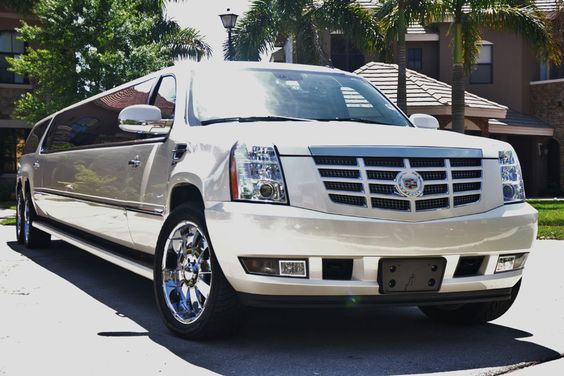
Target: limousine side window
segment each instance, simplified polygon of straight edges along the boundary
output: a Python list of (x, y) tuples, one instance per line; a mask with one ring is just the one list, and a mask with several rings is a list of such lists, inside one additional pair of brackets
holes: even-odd
[(136, 104), (148, 104), (149, 94), (156, 79), (153, 79), (115, 92), (68, 110), (56, 116), (45, 142), (45, 151), (50, 152), (99, 145), (103, 146), (137, 140), (143, 136), (137, 134), (123, 131), (119, 127), (118, 115), (120, 111), (128, 106)]
[(22, 153), (23, 155), (33, 153), (38, 149), (39, 143), (52, 119), (50, 118), (41, 122), (34, 126), (27, 139)]
[(162, 119), (174, 119), (174, 114), (176, 98), (176, 82), (174, 76), (164, 76), (161, 80), (157, 93), (154, 100), (154, 105), (160, 109), (162, 114)]

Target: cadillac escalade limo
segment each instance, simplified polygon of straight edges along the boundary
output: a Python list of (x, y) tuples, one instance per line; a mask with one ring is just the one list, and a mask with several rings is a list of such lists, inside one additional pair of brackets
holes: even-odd
[(526, 201), (517, 153), (505, 142), (439, 130), (437, 119), (417, 113), (408, 118), (377, 89), (361, 77), (334, 69), (295, 64), (233, 63), (183, 63), (146, 76), (63, 109), (36, 124), (27, 141), (17, 177), (17, 240), (32, 248), (47, 248), (52, 235), (127, 269), (153, 280), (157, 304), (165, 325), (176, 334), (192, 339), (228, 334), (242, 304), (265, 306), (332, 306), (379, 304), (416, 305), (432, 319), (460, 323), (485, 323), (506, 313), (517, 296), (526, 260), (537, 232), (537, 213)]

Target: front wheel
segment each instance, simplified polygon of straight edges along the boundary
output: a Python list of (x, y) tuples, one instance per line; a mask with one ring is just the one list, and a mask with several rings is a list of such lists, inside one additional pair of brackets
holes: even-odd
[(512, 288), (511, 298), (509, 300), (475, 303), (452, 305), (424, 306), (419, 307), (422, 312), (430, 318), (435, 321), (459, 324), (484, 324), (500, 317), (507, 312), (514, 302), (518, 294), (520, 288), (521, 280)]
[(175, 334), (190, 339), (202, 339), (227, 335), (234, 329), (239, 306), (237, 295), (226, 279), (214, 254), (207, 232), (203, 215), (200, 210), (190, 205), (182, 205), (171, 213), (164, 225), (157, 244), (154, 271), (154, 286), (158, 309), (166, 326)]

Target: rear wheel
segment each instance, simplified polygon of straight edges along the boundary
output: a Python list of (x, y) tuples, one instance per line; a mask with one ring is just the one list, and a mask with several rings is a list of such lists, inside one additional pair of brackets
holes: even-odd
[(518, 294), (520, 288), (521, 280), (513, 287), (511, 298), (509, 300), (475, 303), (452, 305), (424, 306), (419, 307), (421, 311), (430, 318), (436, 321), (459, 324), (484, 324), (500, 317), (507, 312), (514, 302)]
[(51, 235), (38, 229), (33, 226), (33, 222), (37, 219), (37, 215), (33, 206), (32, 200), (29, 191), (25, 195), (23, 214), (23, 231), (24, 243), (26, 247), (31, 248), (49, 248), (51, 241)]
[(158, 242), (155, 256), (154, 283), (155, 294), (158, 308), (166, 326), (174, 333), (185, 338), (200, 339), (222, 336), (230, 333), (234, 328), (239, 306), (237, 295), (224, 276), (215, 256), (208, 236), (203, 215), (200, 210), (190, 205), (182, 205), (171, 214), (165, 223)]
[(24, 238), (24, 213), (25, 201), (22, 190), (18, 189), (16, 196), (16, 239), (19, 244), (24, 244), (25, 239)]

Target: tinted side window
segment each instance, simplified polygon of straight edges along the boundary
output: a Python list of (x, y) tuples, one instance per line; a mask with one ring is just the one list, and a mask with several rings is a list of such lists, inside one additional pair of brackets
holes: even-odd
[(54, 120), (45, 143), (47, 151), (56, 151), (88, 146), (117, 143), (138, 140), (141, 136), (134, 133), (125, 132), (119, 129), (118, 115), (121, 110), (130, 105), (148, 103), (149, 93), (155, 80), (150, 80), (143, 83), (112, 93), (69, 110), (57, 116)]
[(154, 101), (154, 105), (161, 109), (162, 117), (164, 119), (174, 119), (174, 114), (176, 98), (176, 82), (174, 76), (164, 76), (161, 81), (157, 92)]
[(22, 154), (28, 154), (36, 152), (39, 145), (39, 143), (52, 119), (48, 119), (44, 121), (35, 125), (28, 137), (24, 146)]

